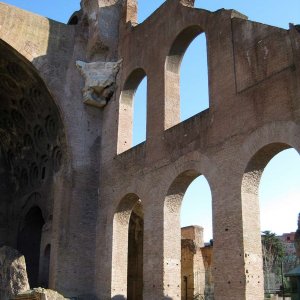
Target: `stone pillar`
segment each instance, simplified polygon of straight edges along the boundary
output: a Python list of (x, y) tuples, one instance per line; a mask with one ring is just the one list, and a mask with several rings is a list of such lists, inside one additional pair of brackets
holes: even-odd
[(214, 235), (213, 254), (214, 260), (213, 271), (215, 299), (238, 300), (250, 300), (254, 299), (259, 300), (263, 300), (264, 294), (264, 287), (262, 265), (262, 258), (260, 229), (259, 206), (258, 200), (254, 194), (249, 193), (241, 188), (241, 179), (231, 162), (231, 165), (224, 166), (220, 171), (219, 181), (217, 187), (212, 189), (213, 207), (213, 221)]
[(144, 283), (143, 300), (151, 300), (155, 299), (159, 300), (166, 299), (164, 276), (164, 256), (165, 256), (163, 243), (164, 235), (163, 200), (161, 196), (154, 188), (152, 188), (144, 208), (145, 213), (144, 218), (144, 245), (143, 254), (144, 258), (143, 267), (144, 268), (143, 275)]

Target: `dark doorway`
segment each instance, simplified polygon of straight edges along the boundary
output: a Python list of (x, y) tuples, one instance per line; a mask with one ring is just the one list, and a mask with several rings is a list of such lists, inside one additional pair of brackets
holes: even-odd
[(42, 265), (40, 271), (40, 283), (41, 287), (46, 288), (50, 287), (49, 286), (49, 277), (50, 259), (51, 247), (49, 243), (45, 248), (42, 260)]
[(27, 272), (30, 286), (31, 288), (38, 287), (39, 283), (39, 271), (40, 249), (41, 238), (42, 232), (42, 228), (45, 223), (40, 208), (36, 207), (32, 207), (29, 211), (25, 217), (23, 225), (20, 229), (18, 241), (18, 250), (25, 256)]
[(144, 225), (142, 213), (140, 215), (136, 209), (131, 213), (129, 225), (128, 248), (128, 271), (127, 294), (127, 300), (139, 300), (143, 299), (143, 229)]

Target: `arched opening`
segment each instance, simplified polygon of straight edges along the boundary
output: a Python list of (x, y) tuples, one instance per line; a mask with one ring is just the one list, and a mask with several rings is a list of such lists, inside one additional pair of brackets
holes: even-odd
[(207, 59), (206, 38), (204, 33), (197, 36), (191, 43), (187, 49), (182, 60), (180, 70), (180, 121), (183, 121), (191, 117), (196, 114), (209, 108), (208, 83), (208, 72)]
[[(244, 234), (245, 244), (248, 252), (258, 257), (249, 265), (248, 272), (255, 277), (259, 276), (264, 279), (264, 289), (266, 296), (274, 293), (280, 289), (284, 279), (282, 276), (290, 264), (292, 258), (288, 252), (288, 240), (284, 245), (284, 231), (287, 230), (289, 234), (297, 229), (297, 215), (299, 212), (299, 186), (300, 178), (299, 174), (300, 160), (299, 154), (287, 144), (281, 143), (273, 143), (265, 146), (256, 153), (249, 162), (244, 175), (242, 185), (242, 195), (244, 226)], [(285, 259), (289, 260), (285, 268)], [(294, 227), (290, 222), (291, 219)]]
[(146, 117), (147, 95), (147, 83), (146, 74), (143, 69), (137, 69), (131, 73), (124, 85), (120, 98), (119, 116), (118, 139), (118, 153), (121, 153), (127, 150), (133, 146), (138, 144), (145, 140), (146, 136)]
[[(279, 289), (282, 284), (281, 270), (285, 274), (297, 267), (297, 260), (296, 251), (294, 244), (295, 232), (297, 228), (297, 218), (300, 211), (299, 201), (300, 189), (300, 157), (296, 150), (291, 148), (283, 151), (274, 156), (266, 166), (262, 174), (259, 187), (260, 216), (262, 236), (263, 264), (265, 283), (265, 294), (271, 293)], [(274, 220), (282, 220), (275, 223)]]
[(40, 248), (42, 232), (42, 228), (45, 223), (41, 210), (37, 207), (32, 207), (26, 215), (20, 229), (18, 243), (18, 249), (25, 257), (27, 271), (30, 287), (39, 287), (39, 270), (40, 252)]
[[(209, 241), (206, 245), (203, 239), (203, 228), (197, 224), (190, 224), (182, 229), (180, 220), (181, 214), (182, 202), (185, 194), (190, 185), (193, 191), (193, 180), (199, 188), (199, 178), (203, 177), (201, 173), (195, 170), (188, 170), (179, 175), (173, 182), (168, 191), (165, 202), (164, 217), (165, 222), (164, 233), (165, 265), (165, 280), (170, 288), (168, 296), (173, 297), (177, 295), (181, 295), (181, 299), (186, 299), (191, 300), (200, 297), (208, 296), (208, 293), (212, 293), (211, 271), (212, 257), (212, 245)], [(197, 191), (196, 194), (192, 193), (194, 198), (201, 202), (201, 191)], [(188, 211), (184, 218), (188, 220)], [(199, 215), (201, 215), (201, 209), (199, 206)], [(194, 206), (193, 210), (197, 210)]]
[(189, 185), (184, 195), (181, 208), (181, 283), (182, 299), (193, 299), (197, 298), (209, 299), (213, 298), (214, 294), (213, 280), (212, 276), (213, 248), (212, 215), (212, 202), (209, 184), (204, 176), (198, 176)]
[(129, 225), (128, 242), (128, 267), (127, 276), (128, 280), (127, 285), (127, 300), (136, 300), (143, 299), (143, 230), (144, 226), (143, 215), (143, 211), (140, 200), (134, 207), (130, 217)]
[(145, 77), (141, 82), (138, 87), (135, 94), (134, 99), (133, 127), (133, 141), (132, 146), (135, 146), (145, 141), (146, 139), (146, 130), (147, 108), (147, 77)]
[(122, 199), (114, 216), (113, 227), (113, 240), (112, 263), (112, 297), (117, 296), (122, 296), (129, 300), (134, 300), (143, 299), (143, 234), (144, 230), (143, 215), (143, 210), (141, 201), (137, 195), (133, 194), (129, 194)]
[(49, 243), (45, 248), (43, 254), (43, 255), (41, 258), (40, 278), (40, 286), (44, 288), (48, 288), (49, 286), (49, 280), (50, 262), (51, 246)]
[(165, 130), (192, 116), (208, 108), (209, 104), (208, 97), (208, 73), (207, 60), (206, 39), (205, 34), (199, 26), (191, 26), (180, 33), (176, 38), (172, 45), (166, 60), (165, 85)]

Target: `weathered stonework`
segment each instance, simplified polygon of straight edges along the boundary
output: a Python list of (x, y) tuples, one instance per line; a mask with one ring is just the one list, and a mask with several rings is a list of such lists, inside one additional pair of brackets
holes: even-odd
[(6, 246), (0, 247), (0, 300), (8, 300), (20, 293), (25, 291), (29, 289), (29, 285), (27, 276), (25, 260), (24, 256), (16, 250)]
[[(250, 21), (244, 15), (232, 10), (220, 10), (213, 12), (193, 8), (193, 0), (168, 0), (143, 23), (137, 24), (137, 4), (135, 0), (93, 0), (81, 2), (81, 11), (73, 15), (68, 25), (49, 20), (0, 2), (0, 179), (0, 245), (8, 245), (23, 251), (28, 262), (29, 278), (36, 287), (41, 283), (68, 297), (77, 297), (81, 299), (126, 299), (129, 293), (143, 296), (144, 300), (181, 299), (181, 234), (179, 222), (181, 202), (187, 187), (197, 176), (204, 175), (209, 183), (212, 195), (214, 241), (213, 254), (214, 295), (216, 300), (263, 300), (263, 278), (260, 237), (258, 186), (263, 169), (272, 157), (283, 150), (292, 147), (300, 152), (300, 41), (299, 26), (291, 25), (288, 30)], [(208, 52), (209, 108), (180, 124), (179, 68), (184, 52), (195, 37), (205, 32)], [(93, 101), (98, 84), (87, 84), (76, 67), (76, 61), (84, 61), (88, 64), (117, 62), (123, 59), (113, 89), (108, 88), (109, 99), (103, 108), (87, 106), (83, 103), (82, 89)], [(147, 140), (132, 149), (133, 98), (136, 88), (146, 75), (148, 80), (147, 103)], [(140, 252), (135, 255), (130, 243), (136, 243), (143, 254), (143, 284), (139, 281), (135, 289), (135, 278), (141, 273)], [(133, 226), (132, 211), (142, 219)], [(129, 251), (135, 267), (130, 269), (128, 263)]]
[(32, 290), (31, 290), (21, 293), (15, 297), (14, 297), (10, 300), (64, 300), (68, 298), (65, 298), (61, 295), (55, 291), (54, 291), (47, 289), (40, 288), (36, 288)]

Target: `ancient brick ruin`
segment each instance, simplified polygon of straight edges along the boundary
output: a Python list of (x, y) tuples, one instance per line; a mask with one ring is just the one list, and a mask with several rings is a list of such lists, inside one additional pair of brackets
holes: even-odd
[[(0, 3), (0, 140), (1, 144), (0, 171), (1, 182), (0, 221), (0, 244), (16, 248), (25, 255), (30, 286), (50, 287), (67, 297), (82, 299), (142, 299), (146, 300), (185, 299), (182, 294), (180, 208), (183, 196), (190, 183), (199, 175), (205, 175), (212, 192), (214, 246), (212, 271), (215, 300), (263, 300), (263, 277), (260, 236), (258, 186), (263, 169), (272, 157), (283, 150), (292, 147), (300, 151), (300, 28), (291, 24), (288, 30), (250, 21), (238, 11), (222, 9), (214, 12), (193, 8), (194, 0), (168, 0), (141, 24), (137, 24), (137, 0), (82, 0), (81, 10), (73, 15), (67, 25)], [(191, 41), (201, 33), (205, 33), (208, 52), (209, 108), (182, 123), (179, 117), (179, 71), (181, 60)], [(132, 148), (133, 96), (140, 82), (146, 75), (148, 79), (147, 106), (147, 140)]]

